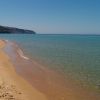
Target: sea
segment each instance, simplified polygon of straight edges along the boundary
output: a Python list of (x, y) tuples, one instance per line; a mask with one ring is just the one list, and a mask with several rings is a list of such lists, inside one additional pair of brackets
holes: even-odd
[(66, 80), (68, 75), (70, 78), (75, 80), (80, 83), (80, 85), (93, 89), (95, 91), (100, 91), (100, 35), (85, 35), (75, 34), (77, 35), (71, 34), (31, 34), (0, 34), (0, 39), (4, 39), (7, 40), (14, 42), (16, 42), (23, 51), (26, 56), (36, 61), (46, 67), (59, 73), (61, 73), (65, 76)]

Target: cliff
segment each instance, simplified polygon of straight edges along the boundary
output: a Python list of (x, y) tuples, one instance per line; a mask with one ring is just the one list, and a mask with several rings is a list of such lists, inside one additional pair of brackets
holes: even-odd
[(0, 27), (0, 33), (15, 34), (15, 33), (18, 34), (35, 34), (35, 32), (31, 30), (21, 29), (13, 27), (1, 26)]

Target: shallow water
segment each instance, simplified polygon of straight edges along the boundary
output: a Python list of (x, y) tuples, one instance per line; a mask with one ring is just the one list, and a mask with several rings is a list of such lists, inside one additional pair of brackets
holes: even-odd
[(33, 34), (26, 35), (10, 34), (12, 35), (5, 34), (1, 34), (0, 37), (2, 39), (6, 39), (18, 43), (19, 45), (23, 50), (26, 55), (31, 58), (37, 61), (44, 66), (63, 74), (65, 77), (65, 78), (69, 75), (72, 80), (76, 80), (81, 85), (87, 88), (90, 88), (96, 91), (100, 90), (100, 51), (100, 36), (98, 35), (31, 35)]

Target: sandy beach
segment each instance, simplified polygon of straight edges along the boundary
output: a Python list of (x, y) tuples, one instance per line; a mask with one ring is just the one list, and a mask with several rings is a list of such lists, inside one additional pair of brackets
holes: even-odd
[(2, 50), (5, 46), (6, 42), (2, 40), (0, 40), (0, 100), (47, 100), (44, 94), (39, 91), (31, 86), (28, 82), (27, 82), (15, 72), (14, 68), (9, 58), (6, 53), (5, 54), (3, 50)]
[(54, 71), (47, 68), (32, 60), (25, 56), (23, 52), (16, 43), (13, 43), (9, 41), (5, 40), (0, 40), (0, 100), (99, 100), (100, 96), (99, 93), (95, 93), (90, 90), (82, 89), (84, 88), (79, 87), (79, 84), (70, 80), (70, 78), (69, 77), (66, 81), (63, 76), (64, 75), (60, 75)]

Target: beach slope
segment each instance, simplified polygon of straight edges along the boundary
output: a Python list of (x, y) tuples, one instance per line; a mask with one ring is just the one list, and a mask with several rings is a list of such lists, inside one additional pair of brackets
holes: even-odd
[(4, 46), (5, 48), (6, 42), (2, 40), (0, 40), (0, 100), (47, 100), (44, 94), (43, 94), (39, 91), (33, 87), (26, 81), (15, 72), (13, 65), (6, 53), (3, 50)]

